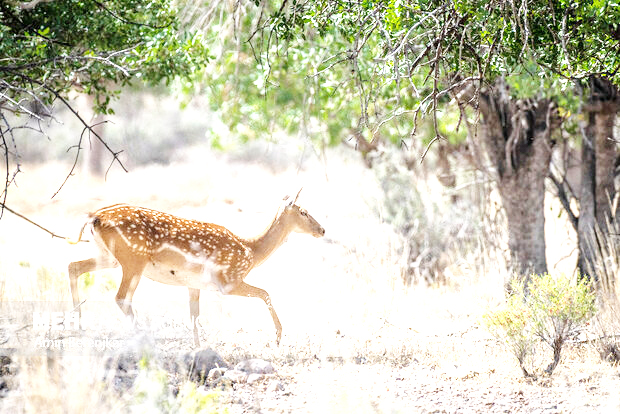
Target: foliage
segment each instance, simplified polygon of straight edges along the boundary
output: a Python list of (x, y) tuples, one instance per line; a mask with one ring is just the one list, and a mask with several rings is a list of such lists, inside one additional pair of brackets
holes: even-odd
[(516, 357), (525, 375), (528, 376), (527, 365), (535, 344), (535, 339), (530, 327), (529, 322), (531, 318), (531, 310), (526, 304), (523, 297), (523, 286), (512, 286), (517, 293), (509, 297), (504, 309), (485, 315), (485, 323), (494, 335), (503, 340), (509, 349)]
[(593, 315), (595, 308), (595, 296), (589, 282), (583, 280), (578, 281), (576, 285), (572, 285), (569, 278), (565, 277), (554, 278), (547, 274), (540, 277), (533, 277), (528, 286), (529, 293), (525, 299), (532, 312), (532, 320), (535, 335), (551, 346), (558, 340), (565, 340), (574, 334), (582, 323), (586, 321)]
[(177, 397), (178, 405), (178, 412), (189, 413), (196, 413), (215, 414), (219, 412), (227, 413), (229, 411), (225, 408), (222, 412), (218, 410), (218, 394), (216, 391), (206, 392), (203, 390), (198, 390), (195, 383), (187, 381), (183, 384)]
[(155, 84), (163, 80), (169, 81), (180, 75), (185, 76), (207, 61), (208, 55), (198, 32), (192, 33), (179, 31), (175, 10), (167, 0), (152, 0), (147, 2), (133, 1), (109, 1), (104, 4), (96, 1), (64, 2), (55, 1), (42, 3), (31, 9), (22, 10), (18, 5), (4, 1), (0, 7), (0, 54), (2, 61), (0, 71), (4, 88), (2, 109), (31, 114), (21, 100), (30, 100), (45, 106), (51, 104), (56, 98), (66, 98), (69, 91), (76, 88), (96, 97), (97, 109), (101, 112), (108, 112), (110, 99), (118, 93), (118, 87), (136, 78)]
[[(220, 52), (197, 79), (202, 87), (186, 83), (180, 88), (188, 94), (207, 93), (213, 108), (233, 131), (245, 140), (260, 136), (269, 136), (279, 130), (309, 138), (319, 145), (336, 145), (361, 133), (368, 142), (383, 139), (399, 143), (414, 131), (414, 110), (420, 103), (420, 94), (427, 90), (412, 90), (413, 84), (392, 80), (392, 64), (377, 64), (376, 58), (386, 53), (381, 38), (372, 33), (362, 41), (358, 37), (364, 27), (358, 26), (358, 15), (353, 3), (343, 3), (341, 11), (323, 15), (311, 5), (311, 10), (288, 11), (270, 20), (261, 21), (260, 16), (276, 15), (281, 5), (277, 2), (261, 2), (259, 10), (251, 4), (240, 5), (240, 18), (209, 26), (210, 50)], [(297, 18), (303, 19), (304, 26), (296, 26)], [(219, 146), (220, 140), (214, 138), (214, 145)], [(303, 6), (295, 2), (292, 8)], [(221, 36), (221, 33), (233, 33), (229, 36)], [(359, 49), (351, 50), (357, 42)]]
[[(564, 113), (576, 112), (578, 102), (571, 93), (572, 81), (594, 73), (612, 76), (619, 66), (620, 13), (611, 1), (602, 0), (588, 3), (557, 0), (549, 2), (531, 1), (518, 3), (501, 1), (457, 0), (446, 2), (417, 0), (345, 2), (334, 0), (310, 2), (264, 0), (251, 2), (236, 2), (234, 7), (223, 1), (197, 12), (189, 22), (201, 21), (209, 32), (210, 48), (219, 54), (197, 79), (202, 81), (202, 88), (185, 83), (184, 92), (206, 92), (216, 110), (231, 129), (245, 140), (258, 136), (270, 136), (279, 129), (310, 138), (322, 145), (362, 139), (374, 144), (380, 141), (403, 142), (419, 133), (418, 123), (426, 113), (431, 115), (433, 127), (421, 129), (426, 142), (439, 135), (452, 141), (464, 140), (464, 134), (453, 134), (460, 120), (447, 119), (438, 112), (449, 100), (450, 92), (464, 83), (474, 81), (479, 87), (501, 76), (507, 78), (516, 97), (529, 97), (533, 94), (560, 96)], [(228, 16), (215, 22), (205, 16)], [(214, 146), (221, 147), (221, 137), (214, 137)]]
[[(4, 156), (5, 180), (4, 190), (0, 195), (3, 206), (9, 188), (19, 170), (19, 143), (14, 133), (16, 129), (30, 129), (43, 134), (44, 120), (53, 118), (52, 104), (61, 102), (81, 123), (84, 129), (78, 143), (73, 147), (76, 152), (76, 164), (84, 137), (99, 140), (122, 167), (117, 151), (113, 151), (78, 112), (70, 101), (70, 92), (76, 90), (93, 96), (97, 112), (110, 113), (110, 100), (118, 95), (120, 88), (137, 79), (151, 84), (168, 83), (178, 77), (187, 77), (210, 60), (200, 31), (191, 32), (180, 29), (177, 9), (170, 0), (130, 1), (114, 0), (103, 2), (88, 0), (84, 1), (19, 2), (15, 1), (0, 1), (0, 150)], [(23, 114), (29, 119), (19, 125), (16, 119)]]
[(537, 339), (549, 346), (553, 352), (553, 360), (544, 371), (550, 376), (560, 361), (562, 348), (568, 339), (574, 337), (595, 312), (595, 296), (589, 283), (583, 279), (574, 284), (565, 276), (554, 277), (548, 274), (531, 276), (529, 283), (513, 280), (511, 287), (512, 293), (503, 309), (490, 312), (485, 315), (484, 322), (491, 332), (505, 343), (517, 359), (525, 376), (535, 376), (528, 365), (532, 359)]

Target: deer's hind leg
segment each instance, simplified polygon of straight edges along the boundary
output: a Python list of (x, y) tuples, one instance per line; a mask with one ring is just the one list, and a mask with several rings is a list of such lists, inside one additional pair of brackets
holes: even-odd
[(86, 273), (104, 269), (113, 268), (118, 266), (118, 262), (105, 256), (98, 258), (92, 258), (80, 261), (73, 262), (68, 265), (68, 274), (70, 283), (70, 287), (73, 305), (74, 307), (78, 307), (78, 311), (81, 316), (81, 310), (78, 306), (80, 305), (78, 287), (78, 281), (79, 277)]

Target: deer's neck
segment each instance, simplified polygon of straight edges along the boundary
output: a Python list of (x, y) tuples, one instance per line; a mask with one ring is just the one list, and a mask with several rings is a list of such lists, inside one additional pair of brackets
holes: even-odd
[(261, 235), (253, 239), (247, 240), (247, 244), (253, 254), (253, 267), (256, 267), (263, 263), (273, 252), (279, 248), (291, 231), (283, 215), (279, 215), (274, 221), (268, 229)]

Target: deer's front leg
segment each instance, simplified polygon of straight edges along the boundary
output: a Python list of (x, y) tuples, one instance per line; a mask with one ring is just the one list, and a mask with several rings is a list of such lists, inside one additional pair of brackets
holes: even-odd
[(116, 295), (116, 303), (126, 316), (128, 316), (133, 323), (134, 321), (134, 315), (132, 307), (132, 300), (133, 296), (141, 278), (141, 274), (142, 270), (137, 271), (133, 268), (129, 266), (123, 266), (123, 273), (122, 280)]
[(268, 293), (264, 290), (260, 288), (255, 287), (244, 282), (242, 282), (232, 290), (229, 294), (239, 296), (250, 297), (254, 297), (262, 299), (266, 304), (269, 310), (273, 320), (276, 330), (277, 339), (276, 340), (276, 344), (279, 345), (281, 339), (282, 327), (278, 317), (271, 303), (271, 300)]

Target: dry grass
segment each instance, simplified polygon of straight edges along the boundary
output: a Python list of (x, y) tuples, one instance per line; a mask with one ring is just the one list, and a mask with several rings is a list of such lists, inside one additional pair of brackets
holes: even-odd
[[(11, 188), (9, 205), (63, 236), (76, 237), (88, 211), (117, 202), (127, 202), (224, 225), (240, 235), (256, 235), (269, 224), (284, 197), (304, 186), (300, 202), (328, 231), (322, 240), (294, 234), (267, 263), (252, 272), (247, 281), (268, 290), (283, 324), (282, 346), (275, 347), (273, 325), (262, 301), (222, 296), (214, 291), (202, 292), (200, 321), (203, 343), (212, 347), (231, 363), (251, 356), (272, 360), (286, 391), (271, 395), (260, 387), (231, 389), (222, 393), (222, 404), (232, 411), (295, 412), (490, 412), (529, 412), (556, 407), (549, 412), (598, 412), (619, 408), (616, 390), (620, 384), (617, 369), (601, 362), (592, 346), (573, 345), (550, 383), (529, 383), (522, 379), (517, 363), (478, 325), (482, 314), (503, 300), (504, 275), (501, 262), (479, 261), (481, 252), (464, 253), (448, 266), (450, 286), (405, 286), (401, 279), (403, 239), (381, 219), (384, 195), (373, 172), (364, 168), (355, 155), (335, 150), (327, 153), (327, 163), (318, 162), (308, 149), (291, 142), (283, 148), (261, 144), (230, 154), (214, 153), (199, 145), (178, 153), (177, 161), (168, 165), (134, 167), (129, 175), (113, 169), (105, 181), (80, 172), (54, 200), (49, 198), (68, 170), (66, 163), (24, 164), (18, 187)], [(114, 412), (152, 412), (153, 407), (137, 404), (137, 390), (120, 396), (105, 376), (104, 359), (95, 355), (79, 356), (67, 354), (53, 358), (18, 357), (17, 388), (0, 401), (1, 406), (19, 412), (37, 411), (42, 407), (60, 407), (57, 412), (88, 412), (97, 409)], [(0, 222), (0, 282), (2, 303), (70, 300), (66, 268), (69, 262), (90, 256), (93, 246), (87, 243), (71, 246), (8, 214)], [(159, 326), (155, 336), (169, 338), (156, 344), (161, 353), (176, 354), (192, 349), (186, 289), (161, 285), (143, 278), (133, 301), (143, 326)], [(99, 272), (88, 290), (82, 285), (83, 314), (98, 317), (114, 326), (122, 325), (122, 317), (112, 301), (121, 276), (118, 271)], [(569, 267), (566, 227), (552, 210), (547, 223), (550, 240), (550, 266)], [(426, 184), (424, 191), (443, 203), (442, 189)], [(167, 395), (167, 404), (180, 407), (178, 397)], [(110, 335), (130, 335), (128, 329), (105, 331)], [(161, 409), (160, 393), (150, 402)]]

